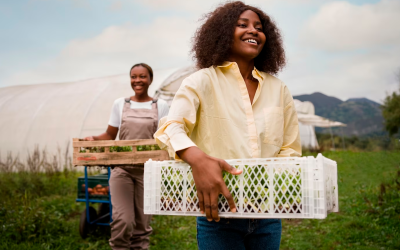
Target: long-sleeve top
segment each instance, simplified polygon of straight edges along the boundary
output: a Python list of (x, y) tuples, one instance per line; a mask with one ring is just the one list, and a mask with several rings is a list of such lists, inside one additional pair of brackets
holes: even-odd
[(173, 100), (168, 116), (160, 121), (159, 128), (153, 136), (162, 149), (167, 147), (171, 156), (179, 159), (176, 151), (196, 146), (208, 155), (224, 159), (234, 159), (257, 158), (301, 156), (301, 145), (297, 115), (294, 105), (292, 96), (284, 83), (270, 74), (254, 69), (251, 74), (259, 82), (252, 104), (249, 96), (245, 82), (235, 62), (226, 62), (219, 66), (202, 69), (187, 77), (182, 83)]

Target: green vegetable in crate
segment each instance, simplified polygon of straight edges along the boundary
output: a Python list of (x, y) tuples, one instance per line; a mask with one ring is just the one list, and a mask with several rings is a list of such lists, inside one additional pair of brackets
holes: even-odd
[(103, 147), (89, 147), (85, 148), (80, 148), (79, 154), (80, 153), (100, 153), (105, 152), (105, 148)]
[(137, 147), (137, 151), (149, 151), (160, 150), (159, 146), (157, 145), (140, 145), (138, 146)]
[(110, 152), (132, 152), (132, 147), (130, 146), (111, 146), (110, 148)]
[[(301, 170), (281, 169), (276, 169), (272, 180), (266, 171), (264, 166), (260, 165), (256, 167), (250, 167), (246, 165), (243, 173), (244, 177), (243, 179), (244, 203), (246, 207), (242, 208), (246, 211), (260, 213), (266, 213), (273, 209), (279, 212), (300, 213), (301, 203), (301, 181), (300, 176)], [(170, 167), (165, 169), (166, 178), (164, 179), (162, 188), (163, 196), (169, 198), (161, 198), (168, 201), (162, 200), (162, 209), (167, 210), (173, 207), (181, 207), (182, 200), (185, 195), (182, 192), (184, 186), (183, 181), (183, 173), (177, 170), (175, 171)], [(223, 178), (226, 184), (233, 196), (236, 204), (238, 203), (238, 197), (240, 189), (240, 178), (242, 177), (223, 172)], [(190, 171), (188, 174), (187, 192), (189, 205), (197, 204), (197, 196), (193, 178)], [(219, 209), (224, 208), (225, 212), (229, 210), (229, 206), (224, 196), (220, 195), (219, 202)], [(274, 189), (269, 188), (272, 182)], [(273, 198), (272, 204), (269, 203), (271, 198)]]

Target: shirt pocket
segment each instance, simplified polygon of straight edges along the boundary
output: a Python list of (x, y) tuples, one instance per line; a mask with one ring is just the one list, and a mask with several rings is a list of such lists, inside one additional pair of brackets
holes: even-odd
[(263, 142), (267, 144), (271, 144), (280, 147), (282, 146), (283, 142), (284, 121), (283, 108), (279, 107), (270, 107), (268, 108), (264, 108), (263, 111), (264, 111), (265, 125), (264, 138)]

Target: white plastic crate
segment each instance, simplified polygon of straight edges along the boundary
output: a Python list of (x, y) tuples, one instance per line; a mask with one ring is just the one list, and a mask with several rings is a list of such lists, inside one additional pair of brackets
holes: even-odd
[[(220, 194), (219, 203), (219, 216), (234, 218), (313, 218), (324, 219), (329, 212), (338, 212), (337, 163), (319, 154), (316, 158), (312, 157), (249, 159), (235, 160), (227, 160), (228, 164), (236, 168), (243, 170), (242, 174), (235, 176), (224, 172), (224, 179), (234, 198), (237, 209), (237, 213), (231, 213), (228, 203), (224, 197)], [(170, 161), (154, 161), (150, 160), (145, 163), (144, 182), (144, 214), (195, 216), (205, 216), (200, 211), (198, 204), (197, 194), (190, 166), (184, 162)]]

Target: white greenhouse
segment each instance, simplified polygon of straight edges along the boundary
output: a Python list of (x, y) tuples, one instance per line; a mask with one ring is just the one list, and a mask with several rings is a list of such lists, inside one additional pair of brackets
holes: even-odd
[[(1, 140), (0, 149), (1, 157), (10, 152), (14, 155), (18, 155), (23, 159), (33, 150), (36, 144), (41, 149), (45, 148), (48, 153), (53, 154), (57, 153), (59, 147), (63, 152), (72, 138), (80, 138), (91, 135), (96, 135), (105, 131), (107, 127), (108, 121), (114, 100), (120, 97), (127, 97), (135, 94), (131, 88), (129, 73), (118, 75), (73, 82), (16, 86), (0, 88), (0, 136)], [(176, 69), (154, 71), (154, 80), (149, 90), (152, 96), (166, 77), (172, 74)]]

